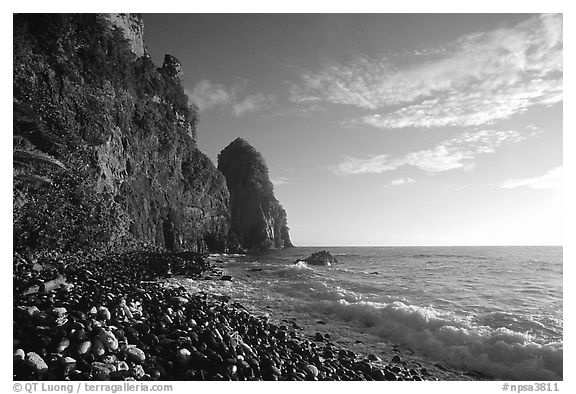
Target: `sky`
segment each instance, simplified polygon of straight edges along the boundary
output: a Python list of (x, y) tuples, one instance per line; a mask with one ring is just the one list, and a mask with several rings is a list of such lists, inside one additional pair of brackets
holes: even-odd
[(185, 90), (191, 102), (199, 107), (198, 146), (216, 163), (217, 154), (238, 136), (246, 139), (265, 157), (277, 197), (286, 209), (293, 242), (296, 246), (449, 245), (562, 245), (563, 57), (562, 15), (516, 14), (144, 14), (144, 39), (154, 62), (160, 66), (165, 52), (177, 57), (183, 65)]

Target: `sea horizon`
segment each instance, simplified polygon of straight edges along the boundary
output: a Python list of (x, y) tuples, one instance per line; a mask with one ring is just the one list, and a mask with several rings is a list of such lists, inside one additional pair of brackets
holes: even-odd
[(302, 245), (296, 244), (292, 246), (290, 246), (295, 248), (300, 247), (320, 248), (339, 247), (347, 248), (358, 247), (371, 247), (376, 248), (383, 247), (381, 248), (394, 247), (563, 247), (563, 244), (558, 245), (556, 244), (495, 244), (491, 245), (487, 244), (469, 245), (469, 244), (431, 245), (420, 244), (416, 245), (405, 245), (407, 244), (399, 245)]

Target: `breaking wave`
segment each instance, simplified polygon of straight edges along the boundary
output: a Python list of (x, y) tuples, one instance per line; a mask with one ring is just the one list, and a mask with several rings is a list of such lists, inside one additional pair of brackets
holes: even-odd
[(467, 319), (429, 307), (425, 308), (396, 301), (387, 304), (363, 301), (353, 302), (343, 299), (336, 301), (325, 300), (315, 303), (310, 307), (328, 314), (337, 319), (359, 324), (384, 340), (402, 344), (416, 351), (445, 363), (456, 368), (480, 371), (495, 378), (521, 380), (561, 380), (563, 372), (563, 342), (543, 344), (535, 342), (528, 334), (513, 331), (506, 328), (493, 328), (486, 326), (475, 326)]

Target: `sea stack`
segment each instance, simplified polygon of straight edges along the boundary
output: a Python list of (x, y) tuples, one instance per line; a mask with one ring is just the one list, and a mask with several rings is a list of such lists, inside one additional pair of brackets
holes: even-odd
[(231, 219), (230, 236), (231, 240), (236, 239), (240, 248), (248, 250), (261, 250), (265, 249), (289, 247), (293, 246), (290, 239), (286, 213), (279, 201), (275, 198), (273, 185), (269, 178), (269, 171), (261, 154), (246, 141), (241, 138), (237, 138), (224, 149), (218, 156), (218, 168), (225, 177), (230, 195), (230, 203)]

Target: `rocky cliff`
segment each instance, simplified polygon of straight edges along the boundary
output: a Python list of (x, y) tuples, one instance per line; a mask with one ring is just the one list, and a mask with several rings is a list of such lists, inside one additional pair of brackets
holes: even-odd
[(162, 67), (157, 68), (148, 56), (142, 39), (143, 27), (141, 18), (128, 15), (67, 14), (33, 15), (14, 15), (14, 200), (13, 209), (15, 250), (69, 250), (145, 243), (177, 250), (224, 250), (227, 246), (230, 220), (229, 195), (224, 178), (207, 157), (195, 147), (197, 111), (189, 105), (182, 86), (182, 71), (178, 60), (167, 55)]
[(241, 138), (237, 138), (218, 155), (218, 169), (224, 174), (230, 194), (231, 226), (231, 238), (237, 240), (242, 248), (251, 250), (258, 249), (279, 248), (292, 246), (287, 223), (286, 212), (274, 195), (273, 185), (269, 178), (268, 169), (261, 154), (254, 149), (250, 144)]

